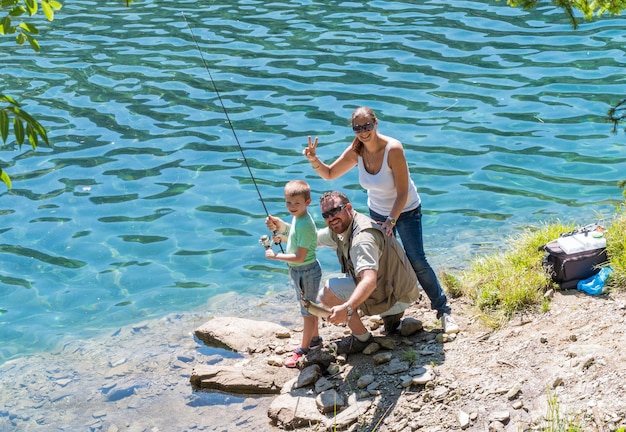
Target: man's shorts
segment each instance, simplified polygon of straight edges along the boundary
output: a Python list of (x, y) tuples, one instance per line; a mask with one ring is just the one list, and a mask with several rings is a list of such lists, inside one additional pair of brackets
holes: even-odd
[[(356, 287), (354, 279), (348, 276), (343, 276), (341, 277), (333, 277), (328, 279), (326, 283), (329, 289), (335, 296), (344, 301), (348, 300)], [(409, 303), (400, 302), (396, 302), (390, 309), (380, 314), (382, 316), (394, 315), (402, 312), (407, 309), (410, 305)]]

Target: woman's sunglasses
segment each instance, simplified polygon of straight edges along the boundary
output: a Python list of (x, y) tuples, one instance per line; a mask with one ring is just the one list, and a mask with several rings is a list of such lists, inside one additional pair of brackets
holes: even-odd
[(327, 212), (323, 212), (322, 215), (323, 219), (327, 219), (335, 216), (345, 208), (347, 204), (341, 204), (340, 206), (333, 208)]
[(372, 131), (373, 130), (375, 126), (375, 122), (368, 122), (363, 125), (353, 125), (352, 128), (355, 133), (359, 133)]

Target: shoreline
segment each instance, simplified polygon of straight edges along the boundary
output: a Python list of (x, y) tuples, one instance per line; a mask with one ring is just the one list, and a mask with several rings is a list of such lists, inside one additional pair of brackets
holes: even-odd
[[(0, 430), (81, 430), (87, 427), (97, 430), (120, 430), (128, 428), (142, 430), (153, 428), (183, 430), (193, 428), (213, 430), (227, 430), (235, 424), (249, 429), (272, 430), (266, 411), (274, 398), (270, 396), (241, 397), (216, 393), (195, 393), (189, 382), (192, 368), (198, 364), (214, 364), (230, 353), (207, 347), (193, 335), (195, 329), (214, 316), (235, 316), (274, 322), (290, 328), (302, 326), (299, 311), (295, 304), (295, 292), (288, 287), (279, 292), (269, 290), (264, 297), (243, 296), (232, 291), (209, 299), (194, 311), (172, 314), (105, 330), (92, 337), (62, 340), (54, 349), (12, 358), (0, 365), (0, 402), (5, 408), (0, 415)], [(449, 268), (452, 262), (458, 263), (457, 268), (467, 264), (471, 243), (453, 245), (454, 255), (434, 254), (430, 260), (435, 268)], [(324, 271), (323, 280), (337, 273)]]
[(214, 300), (205, 313), (171, 314), (167, 316), (121, 327), (94, 338), (66, 341), (51, 352), (42, 352), (9, 360), (0, 366), (0, 405), (4, 407), (0, 412), (0, 430), (28, 431), (35, 430), (152, 430), (213, 430), (219, 427), (226, 431), (235, 424), (250, 429), (268, 429), (267, 409), (272, 401), (272, 397), (240, 397), (226, 394), (194, 392), (189, 382), (192, 368), (198, 364), (211, 364), (219, 361), (228, 352), (207, 347), (195, 338), (193, 331), (203, 323), (215, 316), (215, 310), (227, 302), (237, 311), (252, 318), (266, 319), (278, 316), (280, 301), (233, 302), (233, 295)]
[[(229, 305), (233, 315), (274, 322), (279, 318), (286, 327), (299, 328), (298, 310), (290, 314), (292, 302), (280, 293), (261, 300), (243, 301), (234, 294), (215, 299), (205, 312), (174, 314), (118, 328), (99, 338), (69, 341), (53, 352), (33, 355), (9, 361), (0, 367), (0, 430), (27, 431), (64, 431), (87, 430), (101, 431), (194, 430), (234, 431), (244, 430), (279, 431), (270, 422), (267, 411), (275, 396), (242, 397), (218, 393), (194, 392), (189, 381), (192, 369), (201, 364), (213, 365), (227, 358), (244, 357), (237, 354), (207, 347), (195, 337), (194, 330)], [(521, 315), (496, 332), (488, 332), (463, 298), (454, 300), (452, 305), (462, 330), (457, 340), (442, 346), (445, 360), (437, 364), (438, 388), (445, 387), (452, 398), (440, 412), (427, 398), (431, 391), (406, 391), (385, 422), (390, 431), (403, 422), (407, 412), (415, 412), (415, 401), (421, 400), (419, 421), (425, 425), (455, 424), (457, 412), (475, 413), (483, 424), (486, 406), (494, 413), (503, 408), (532, 420), (545, 415), (546, 385), (553, 384), (564, 409), (580, 412), (587, 403), (579, 395), (600, 379), (605, 387), (597, 387), (593, 400), (599, 410), (610, 413), (618, 425), (626, 416), (624, 404), (613, 406), (608, 397), (622, 391), (624, 372), (614, 368), (622, 363), (623, 354), (618, 348), (624, 342), (623, 317), (616, 319), (615, 312), (626, 310), (625, 295), (621, 293), (605, 298), (595, 298), (571, 291), (556, 294), (549, 313)], [(495, 396), (520, 384), (524, 412), (510, 408), (506, 398)], [(411, 306), (412, 314), (429, 325), (437, 325), (423, 297)], [(426, 365), (433, 358), (427, 346), (415, 348), (425, 356)], [(594, 347), (592, 362), (587, 360), (585, 347)], [(324, 332), (342, 331), (334, 328)], [(523, 345), (525, 354), (518, 351)]]

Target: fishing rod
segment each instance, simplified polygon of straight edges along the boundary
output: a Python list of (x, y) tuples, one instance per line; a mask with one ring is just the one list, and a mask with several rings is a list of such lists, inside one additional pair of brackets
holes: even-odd
[[(198, 43), (192, 28), (183, 12), (181, 10), (181, 14), (190, 32), (193, 41), (200, 55), (204, 67), (209, 77), (224, 113), (244, 161), (265, 212), (268, 217), (270, 216), (269, 212), (262, 197), (261, 193), (239, 140), (229, 115), (216, 84), (213, 78), (210, 70)], [(285, 253), (279, 241), (277, 244), (280, 246), (281, 252)], [(273, 234), (277, 234), (275, 230)]]

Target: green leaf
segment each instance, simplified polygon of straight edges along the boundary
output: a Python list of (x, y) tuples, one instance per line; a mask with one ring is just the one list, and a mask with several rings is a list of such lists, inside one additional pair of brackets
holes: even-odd
[(44, 14), (49, 21), (53, 21), (54, 17), (54, 11), (53, 7), (48, 0), (42, 0), (42, 7)]
[(16, 116), (18, 116), (26, 122), (29, 123), (38, 123), (32, 116), (22, 109), (18, 107), (10, 107), (9, 109), (14, 112)]
[(14, 112), (17, 120), (18, 116), (21, 119), (31, 127), (35, 133), (36, 133), (44, 140), (45, 144), (49, 146), (49, 142), (45, 128), (36, 120), (29, 114), (25, 111), (17, 107), (9, 107), (10, 111)]
[(42, 0), (42, 8), (44, 9), (44, 13), (48, 20), (51, 21), (54, 19), (54, 10), (59, 10), (62, 8), (62, 4), (59, 2), (55, 0)]
[(1, 180), (6, 184), (9, 189), (11, 189), (12, 186), (10, 178), (1, 168), (0, 171), (0, 180)]
[(7, 144), (6, 143), (8, 137), (9, 121), (8, 115), (6, 111), (2, 110), (1, 112), (0, 110), (0, 136), (2, 137), (3, 143)]
[(11, 19), (8, 17), (10, 16), (6, 16), (0, 20), (0, 34), (4, 35), (12, 33), (11, 32)]
[(23, 144), (24, 140), (24, 127), (21, 120), (17, 117), (15, 117), (13, 122), (13, 126), (16, 139), (17, 143), (21, 146)]
[(26, 36), (31, 47), (35, 52), (40, 52), (40, 46), (37, 40), (31, 36), (30, 35), (26, 35)]
[(22, 33), (21, 33), (16, 36), (16, 41), (19, 45), (23, 45), (26, 40), (26, 36)]
[(23, 6), (19, 5), (10, 10), (9, 15), (15, 17), (20, 16), (26, 13), (27, 12), (25, 8)]
[(32, 16), (36, 13), (38, 9), (38, 5), (37, 0), (24, 0), (24, 2), (27, 8), (29, 15)]
[(12, 97), (7, 95), (1, 94), (0, 95), (0, 101), (3, 101), (9, 103), (18, 107), (20, 106), (19, 102), (18, 102)]
[(27, 136), (32, 148), (35, 149), (37, 148), (38, 140), (38, 136), (31, 124), (27, 124), (26, 131)]
[(34, 25), (26, 23), (20, 23), (18, 27), (25, 31), (32, 34), (39, 34), (39, 30)]

